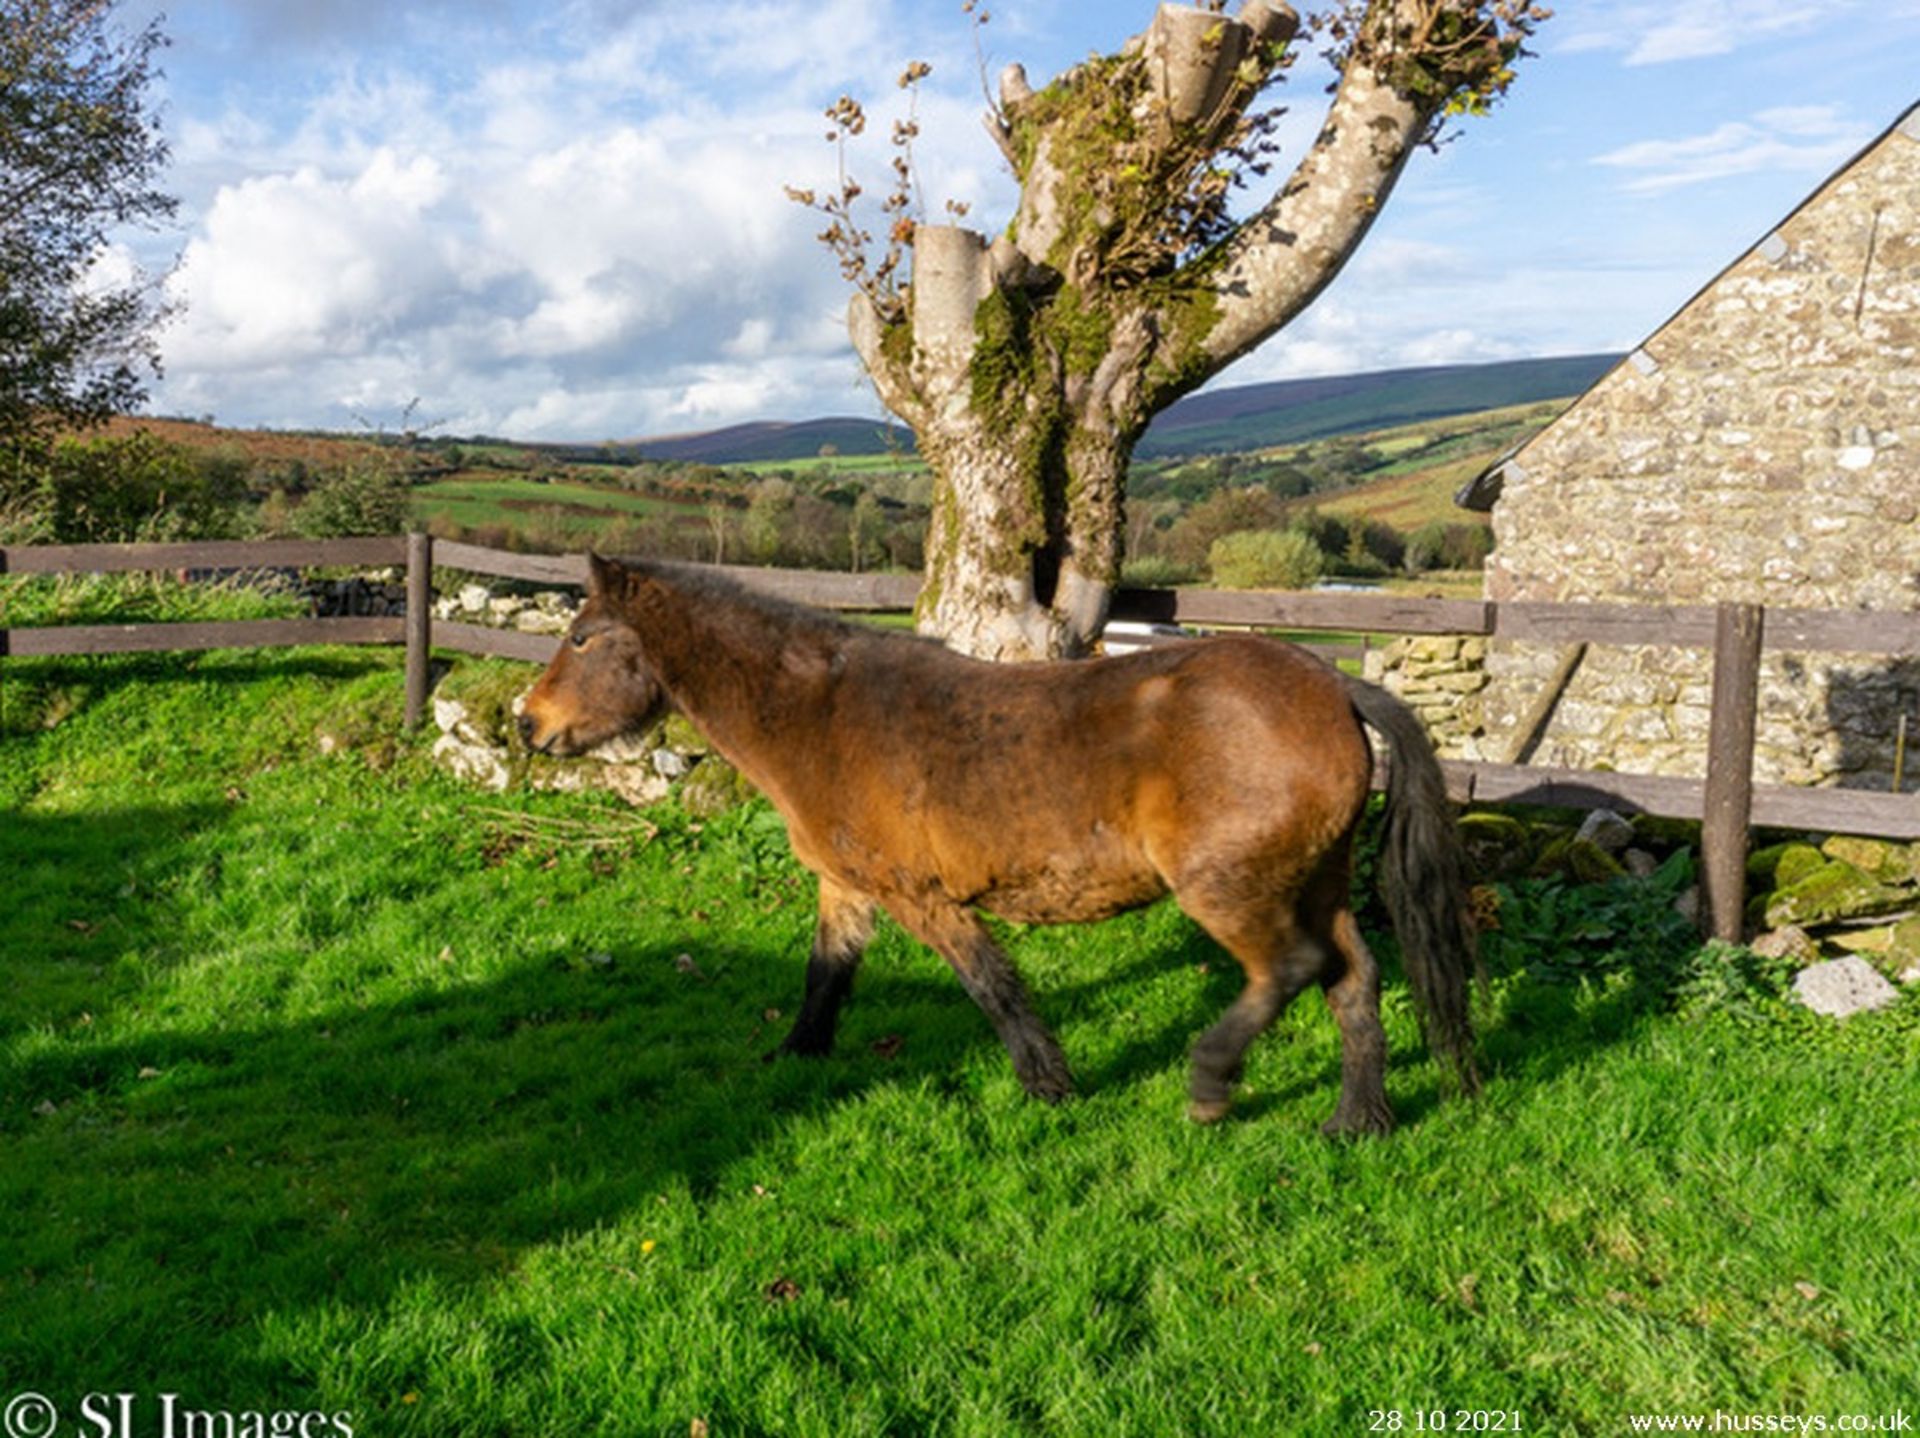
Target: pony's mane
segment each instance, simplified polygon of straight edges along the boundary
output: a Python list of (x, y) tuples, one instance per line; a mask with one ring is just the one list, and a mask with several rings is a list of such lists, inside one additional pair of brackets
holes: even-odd
[(747, 612), (791, 639), (807, 638), (834, 646), (856, 637), (889, 637), (907, 640), (908, 636), (853, 623), (828, 612), (750, 588), (732, 576), (711, 567), (645, 559), (615, 561), (632, 574), (656, 577), (677, 593), (697, 602), (703, 601), (719, 609)]

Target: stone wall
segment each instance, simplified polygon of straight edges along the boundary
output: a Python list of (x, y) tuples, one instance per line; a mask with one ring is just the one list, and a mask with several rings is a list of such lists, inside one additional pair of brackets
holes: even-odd
[[(1920, 607), (1920, 114), (1872, 147), (1699, 295), (1509, 464), (1493, 517), (1496, 540), (1485, 591), (1494, 600), (1696, 603), (1735, 600), (1778, 606), (1913, 610)], [(1863, 655), (1768, 655), (1763, 683), (1757, 775), (1765, 782), (1886, 784), (1898, 712), (1920, 720), (1920, 666)], [(1535, 762), (1697, 774), (1703, 772), (1710, 657), (1699, 651), (1592, 647), (1557, 710)], [(1502, 746), (1559, 657), (1554, 651), (1498, 641), (1489, 647), (1484, 705), (1490, 746)]]
[(471, 583), (464, 586), (454, 595), (436, 599), (433, 613), (436, 619), (514, 629), (521, 632), (558, 635), (566, 632), (581, 601), (576, 591), (540, 591), (532, 593), (498, 593), (486, 585)]
[(1405, 701), (1423, 723), (1442, 757), (1469, 760), (1485, 759), (1482, 742), (1485, 730), (1482, 695), (1489, 681), (1485, 666), (1487, 641), (1477, 637), (1404, 637), (1365, 654), (1363, 675)]

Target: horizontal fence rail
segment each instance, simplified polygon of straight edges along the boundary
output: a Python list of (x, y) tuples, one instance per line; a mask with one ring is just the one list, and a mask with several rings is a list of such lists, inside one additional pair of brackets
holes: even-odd
[[(1759, 654), (1766, 650), (1920, 656), (1920, 613), (1716, 606), (1622, 605), (1429, 599), (1361, 592), (1270, 592), (1121, 588), (1114, 596), (1112, 618), (1199, 628), (1246, 628), (1407, 635), (1466, 635), (1562, 646), (1597, 644), (1697, 648), (1714, 653), (1713, 714), (1705, 778), (1556, 769), (1513, 763), (1445, 761), (1450, 797), (1462, 803), (1597, 807), (1703, 822), (1703, 886), (1715, 933), (1739, 938), (1747, 839), (1753, 825), (1920, 840), (1920, 798), (1907, 794), (1752, 785), (1751, 768)], [(580, 587), (587, 581), (587, 557), (521, 554), (416, 535), (342, 539), (0, 547), (0, 576), (151, 571), (236, 572), (332, 567), (405, 567), (408, 599), (407, 617), (348, 617), (253, 621), (78, 625), (0, 630), (0, 656), (20, 657), (327, 644), (405, 644), (408, 725), (425, 713), (431, 648), (544, 664), (559, 647), (556, 637), (432, 617), (431, 572), (437, 567), (538, 585)], [(751, 589), (800, 603), (842, 611), (895, 612), (911, 609), (921, 586), (916, 577), (713, 566)], [(1150, 634), (1127, 643), (1169, 642)]]
[(189, 570), (256, 570), (281, 568), (387, 566), (405, 563), (408, 543), (405, 535), (321, 540), (204, 541), (175, 543), (0, 546), (0, 574), (62, 574)]

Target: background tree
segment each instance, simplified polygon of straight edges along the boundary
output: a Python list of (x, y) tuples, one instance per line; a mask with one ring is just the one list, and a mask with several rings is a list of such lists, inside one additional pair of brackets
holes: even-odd
[[(1103, 624), (1121, 556), (1123, 486), (1133, 447), (1153, 416), (1281, 328), (1308, 305), (1353, 254), (1416, 146), (1431, 141), (1447, 113), (1482, 110), (1507, 87), (1524, 39), (1546, 13), (1522, 0), (1355, 0), (1313, 22), (1339, 79), (1322, 129), (1289, 177), (1244, 220), (1229, 214), (1233, 189), (1267, 174), (1276, 110), (1252, 108), (1287, 65), (1299, 18), (1280, 0), (1244, 0), (1237, 12), (1161, 4), (1150, 27), (1115, 54), (1092, 59), (1035, 92), (1019, 65), (1005, 70), (988, 122), (1023, 191), (1013, 223), (995, 240), (960, 225), (909, 221), (912, 119), (898, 123), (889, 251), (871, 266), (852, 204), (860, 186), (844, 177), (833, 194), (793, 193), (830, 217), (825, 234), (857, 289), (848, 320), (854, 343), (885, 404), (913, 427), (936, 484), (919, 623), (960, 649), (987, 657), (1026, 658), (1082, 651)], [(842, 140), (865, 127), (861, 107), (845, 98), (827, 113)], [(911, 284), (895, 282), (909, 247)], [(916, 64), (901, 79), (909, 89), (927, 70)]]
[(22, 458), (43, 451), (49, 435), (129, 410), (144, 398), (143, 374), (159, 372), (152, 334), (160, 312), (151, 284), (140, 276), (110, 283), (96, 266), (115, 228), (158, 221), (172, 214), (176, 202), (153, 186), (168, 151), (147, 105), (156, 53), (165, 43), (156, 21), (137, 33), (123, 34), (112, 26), (113, 0), (0, 0), (0, 461), (0, 478), (17, 474)]

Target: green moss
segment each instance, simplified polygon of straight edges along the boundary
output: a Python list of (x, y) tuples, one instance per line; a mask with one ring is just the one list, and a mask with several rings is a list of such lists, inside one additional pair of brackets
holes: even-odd
[(687, 754), (707, 754), (710, 750), (710, 744), (695, 726), (683, 716), (673, 712), (666, 719), (661, 728), (660, 745)]
[(1152, 377), (1154, 389), (1175, 398), (1200, 384), (1214, 372), (1214, 362), (1207, 349), (1207, 340), (1220, 322), (1219, 294), (1212, 281), (1219, 268), (1218, 253), (1194, 261), (1175, 274), (1148, 287), (1148, 298), (1162, 325), (1163, 340), (1158, 347)]
[(1820, 851), (1812, 845), (1801, 841), (1789, 841), (1754, 850), (1747, 859), (1746, 872), (1750, 881), (1770, 888), (1791, 886), (1826, 862)]
[(514, 727), (513, 705), (516, 699), (528, 691), (538, 677), (538, 672), (525, 665), (502, 662), (464, 662), (456, 664), (435, 689), (434, 699), (458, 702), (465, 708), (469, 727), (497, 745), (508, 743)]
[(1113, 333), (1112, 303), (1092, 303), (1079, 287), (1063, 285), (1044, 312), (1046, 337), (1062, 359), (1065, 371), (1070, 377), (1091, 375), (1111, 350)]
[(1532, 865), (1531, 872), (1534, 877), (1566, 877), (1581, 883), (1598, 883), (1624, 877), (1627, 872), (1618, 860), (1590, 840), (1562, 837), (1547, 844)]
[(1894, 883), (1907, 882), (1915, 877), (1913, 857), (1907, 845), (1882, 840), (1836, 834), (1821, 846), (1820, 852), (1829, 858), (1848, 863), (1882, 881)]
[(1459, 831), (1473, 874), (1482, 881), (1505, 879), (1524, 874), (1533, 858), (1535, 850), (1533, 835), (1525, 824), (1506, 814), (1476, 811), (1463, 815), (1459, 822)]
[(911, 322), (903, 318), (883, 326), (881, 337), (880, 351), (885, 362), (895, 371), (904, 375), (911, 367), (914, 352)]
[(1011, 428), (1018, 418), (1023, 400), (1036, 376), (1036, 349), (1032, 332), (1033, 307), (1022, 292), (995, 288), (975, 309), (975, 342), (969, 369), (971, 409), (977, 414), (989, 418), (997, 428)]
[(677, 797), (682, 809), (698, 817), (710, 817), (747, 803), (759, 792), (737, 769), (716, 755), (710, 754), (699, 762), (677, 791)]
[(1828, 860), (1790, 885), (1777, 888), (1765, 906), (1765, 919), (1770, 928), (1788, 924), (1805, 925), (1891, 913), (1912, 905), (1915, 896), (1910, 889), (1885, 884), (1852, 865), (1838, 860)]

